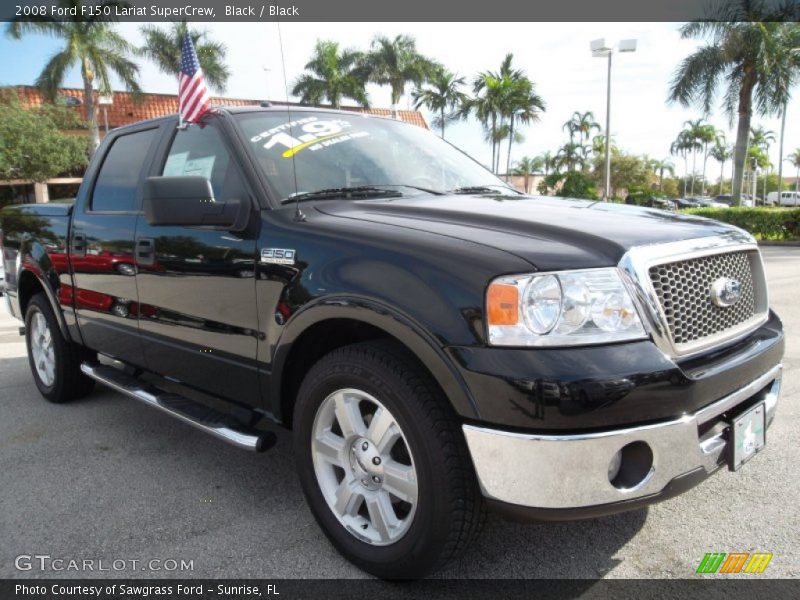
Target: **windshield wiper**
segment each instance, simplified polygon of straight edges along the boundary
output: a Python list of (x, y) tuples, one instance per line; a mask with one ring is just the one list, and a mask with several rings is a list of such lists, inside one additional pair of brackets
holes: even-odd
[(283, 199), (281, 203), (286, 204), (311, 200), (326, 199), (349, 198), (399, 197), (403, 197), (402, 193), (396, 190), (385, 189), (373, 186), (357, 186), (351, 187), (330, 188), (309, 192), (300, 193)]
[[(498, 184), (491, 184), (493, 185), (481, 186), (466, 186), (457, 188), (448, 191), (453, 194), (477, 194), (496, 193), (505, 191), (519, 194), (519, 192), (510, 187)], [(498, 188), (500, 189), (493, 189)]]

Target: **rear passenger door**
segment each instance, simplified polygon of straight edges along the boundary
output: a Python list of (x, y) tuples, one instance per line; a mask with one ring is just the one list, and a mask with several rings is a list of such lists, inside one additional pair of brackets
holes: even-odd
[(93, 349), (129, 363), (142, 366), (144, 361), (138, 334), (137, 294), (134, 257), (134, 243), (137, 214), (140, 209), (142, 181), (151, 164), (160, 133), (158, 125), (151, 125), (136, 129), (130, 129), (108, 138), (98, 150), (99, 162), (95, 161), (87, 174), (75, 206), (70, 234), (69, 258), (73, 279), (73, 298), (77, 319), (84, 344)]
[[(138, 269), (137, 278), (140, 306), (140, 329), (148, 369), (158, 374), (222, 397), (249, 405), (259, 404), (256, 353), (259, 333), (255, 292), (255, 266), (257, 227), (246, 233), (228, 231), (205, 227), (151, 226), (142, 213), (138, 219), (136, 241)], [(258, 223), (254, 197), (216, 120), (171, 131), (167, 147), (152, 171), (154, 175), (208, 177), (216, 200), (225, 201), (236, 198), (251, 206), (253, 223)]]

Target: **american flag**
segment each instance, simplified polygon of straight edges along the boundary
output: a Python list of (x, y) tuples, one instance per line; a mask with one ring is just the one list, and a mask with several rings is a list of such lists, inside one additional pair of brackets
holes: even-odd
[(210, 99), (203, 72), (200, 66), (194, 46), (189, 35), (183, 38), (181, 53), (181, 68), (179, 78), (179, 113), (183, 122), (196, 123), (210, 108)]

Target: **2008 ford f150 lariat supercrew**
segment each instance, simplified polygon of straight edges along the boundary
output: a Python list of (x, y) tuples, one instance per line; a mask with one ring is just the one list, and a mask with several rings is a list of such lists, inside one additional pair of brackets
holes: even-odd
[(96, 151), (74, 204), (15, 205), (0, 212), (10, 312), (24, 320), (32, 374), (41, 395), (56, 403), (84, 396), (98, 381), (240, 447), (261, 451), (274, 443), (276, 424), (292, 430), (298, 472), (310, 509), (334, 545), (361, 568), (384, 578), (420, 577), (459, 553), (478, 532), (487, 506), (527, 520), (577, 519), (636, 508), (682, 493), (722, 467), (737, 469), (761, 450), (778, 401), (784, 343), (781, 321), (771, 312), (760, 251), (750, 234), (718, 222), (638, 207), (520, 194), (459, 151), (424, 129), (394, 120), (320, 109), (265, 107), (215, 110), (200, 123), (178, 128), (176, 117), (145, 122), (113, 131)]

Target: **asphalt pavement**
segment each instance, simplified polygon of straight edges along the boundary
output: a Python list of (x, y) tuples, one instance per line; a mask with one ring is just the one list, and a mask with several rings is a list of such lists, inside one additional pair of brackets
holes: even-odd
[[(32, 381), (18, 324), (0, 304), (0, 577), (161, 577), (358, 578), (366, 575), (342, 558), (322, 534), (306, 505), (295, 475), (288, 434), (281, 434), (276, 447), (262, 455), (243, 452), (119, 394), (100, 388), (83, 400), (64, 405), (49, 404), (40, 397)], [(646, 509), (599, 519), (558, 524), (520, 525), (491, 515), (481, 537), (461, 560), (436, 576), (480, 578), (630, 578), (691, 577), (706, 552), (773, 552), (767, 573), (772, 577), (800, 577), (800, 476), (800, 294), (800, 247), (768, 247), (764, 249), (772, 306), (783, 319), (787, 334), (783, 392), (776, 419), (767, 436), (767, 448), (736, 474), (724, 470), (684, 495)], [(69, 560), (81, 561), (82, 571), (69, 570)], [(50, 559), (25, 559), (29, 555), (49, 555)]]

